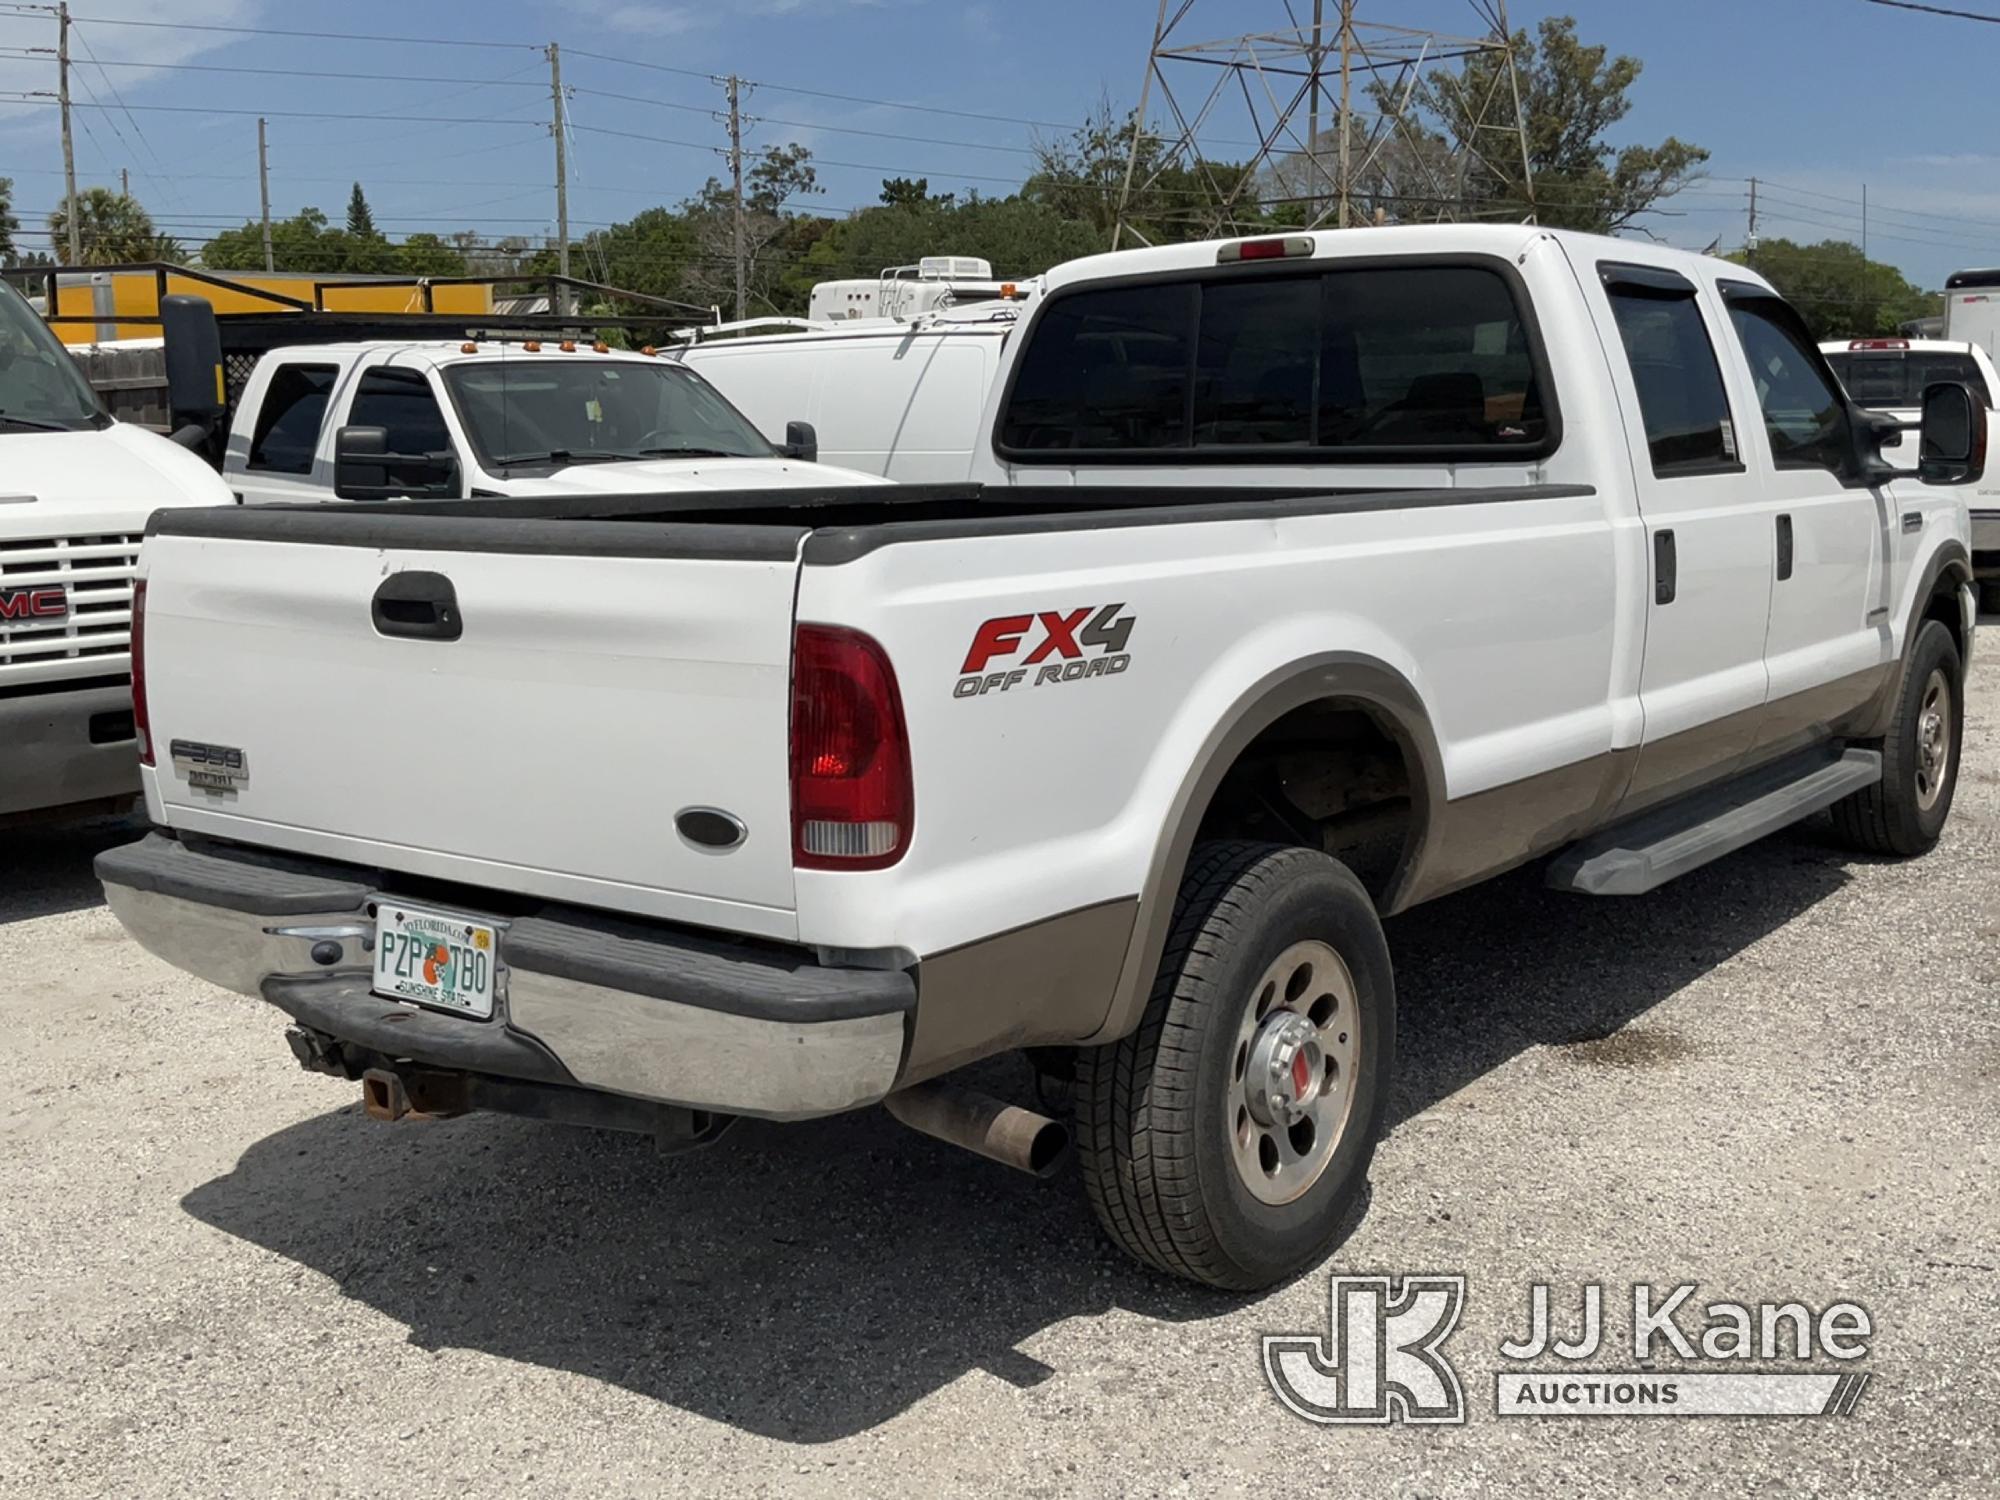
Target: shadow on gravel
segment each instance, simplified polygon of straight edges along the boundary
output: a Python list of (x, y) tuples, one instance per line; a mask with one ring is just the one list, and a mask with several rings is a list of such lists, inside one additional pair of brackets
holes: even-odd
[[(974, 1370), (1028, 1388), (1054, 1373), (1019, 1347), (1062, 1320), (1122, 1308), (1171, 1322), (1223, 1316), (1245, 1304), (1142, 1272), (1099, 1238), (1072, 1173), (1043, 1185), (907, 1132), (877, 1110), (795, 1128), (748, 1122), (707, 1153), (662, 1160), (647, 1141), (487, 1117), (385, 1128), (347, 1106), (257, 1141), (232, 1170), (182, 1200), (194, 1217), (326, 1275), (346, 1294), (406, 1326), (418, 1347), (461, 1347), (592, 1377), (763, 1436), (819, 1443), (866, 1431)], [(1391, 923), (1402, 1010), (1402, 1077), (1392, 1117), (1399, 1122), (1533, 1045), (1605, 1037), (1840, 886), (1844, 856), (1809, 830), (1771, 841), (1642, 900), (1597, 902), (1545, 892), (1531, 869)], [(1026, 1070), (1006, 1059), (979, 1068), (980, 1085), (1024, 1098)], [(1108, 1349), (1091, 1377), (1112, 1385), (1154, 1378)], [(1627, 1049), (1642, 1067), (1655, 1049)]]
[(103, 892), (91, 869), (97, 852), (140, 837), (146, 825), (143, 814), (120, 817), (101, 817), (71, 822), (0, 827), (0, 925), (102, 905)]
[[(1591, 898), (1546, 889), (1540, 864), (1411, 911), (1386, 925), (1396, 969), (1400, 1052), (1391, 1126), (1419, 1113), (1531, 1046), (1595, 1043), (1613, 1036), (1662, 1001), (1845, 885), (1857, 855), (1837, 843), (1823, 817), (1773, 836), (1639, 898)], [(1634, 1049), (1630, 1060), (1667, 1059), (1672, 1041)]]

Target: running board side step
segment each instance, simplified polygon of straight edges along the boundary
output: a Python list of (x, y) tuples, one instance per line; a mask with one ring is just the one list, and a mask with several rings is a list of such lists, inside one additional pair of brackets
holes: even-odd
[(1701, 791), (1581, 840), (1558, 855), (1547, 870), (1547, 884), (1551, 888), (1598, 896), (1640, 895), (1793, 823), (1881, 780), (1881, 752), (1855, 748), (1829, 750), (1821, 748), (1759, 769), (1723, 785)]

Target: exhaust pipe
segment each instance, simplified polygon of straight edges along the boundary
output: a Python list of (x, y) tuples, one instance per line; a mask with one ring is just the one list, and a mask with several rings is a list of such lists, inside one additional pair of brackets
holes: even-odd
[(1060, 1164), (1069, 1146), (1069, 1128), (1055, 1119), (990, 1096), (939, 1081), (916, 1084), (888, 1096), (882, 1104), (899, 1121), (913, 1129), (1037, 1177), (1050, 1177)]

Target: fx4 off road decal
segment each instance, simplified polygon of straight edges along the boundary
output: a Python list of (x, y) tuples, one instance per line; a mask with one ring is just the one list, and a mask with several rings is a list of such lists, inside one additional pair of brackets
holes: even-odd
[(996, 617), (983, 621), (976, 630), (953, 691), (954, 698), (966, 698), (1010, 690), (1119, 674), (1129, 669), (1130, 657), (1125, 650), (1137, 617), (1123, 614), (1124, 604), (1115, 604)]

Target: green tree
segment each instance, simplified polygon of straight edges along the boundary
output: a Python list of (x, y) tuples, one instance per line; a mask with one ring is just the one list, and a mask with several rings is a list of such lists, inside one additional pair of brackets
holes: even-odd
[(0, 177), (0, 264), (11, 265), (16, 262), (17, 249), (14, 237), (20, 227), (18, 219), (13, 211), (12, 198), (13, 183), (11, 178)]
[[(444, 276), (468, 274), (464, 249), (429, 233), (414, 234), (398, 245), (377, 234), (359, 235), (332, 227), (325, 213), (310, 206), (290, 218), (271, 224), (272, 261), (276, 270), (326, 275), (349, 274)], [(263, 270), (264, 262), (261, 224), (248, 221), (239, 228), (222, 232), (208, 242), (201, 257), (208, 268), (220, 270)]]
[[(1084, 122), (1065, 139), (1035, 141), (1036, 167), (1021, 188), (1021, 196), (1052, 211), (1058, 218), (1089, 224), (1099, 232), (1099, 248), (1107, 248), (1131, 179), (1127, 219), (1151, 243), (1209, 236), (1224, 222), (1259, 221), (1263, 216), (1249, 166), (1172, 153), (1160, 135), (1141, 129), (1135, 111), (1119, 118), (1107, 98), (1101, 100)], [(1133, 159), (1134, 134), (1138, 137), (1137, 158)]]
[(460, 251), (433, 233), (420, 232), (409, 235), (393, 247), (400, 272), (409, 275), (435, 277), (468, 275), (466, 258)]
[(356, 180), (353, 184), (347, 210), (346, 233), (351, 237), (359, 239), (372, 239), (378, 237), (371, 210), (360, 183)]
[[(1524, 181), (1518, 156), (1495, 130), (1492, 101), (1510, 98), (1503, 55), (1485, 50), (1464, 58), (1458, 68), (1433, 70), (1417, 98), (1425, 101), (1427, 116), (1404, 134), (1420, 139), (1423, 130), (1452, 144), (1472, 162), (1464, 184), (1463, 216), (1523, 218), (1532, 210), (1539, 223), (1600, 233), (1627, 227), (1692, 181), (1709, 152), (1671, 136), (1658, 144), (1612, 147), (1605, 135), (1631, 112), (1630, 90), (1643, 71), (1640, 60), (1580, 41), (1573, 16), (1550, 16), (1541, 20), (1536, 37), (1522, 30), (1512, 38), (1533, 186)], [(1418, 211), (1402, 217), (1432, 217)]]
[[(748, 312), (784, 312), (795, 306), (785, 295), (785, 265), (802, 255), (820, 232), (816, 221), (793, 211), (795, 201), (821, 192), (809, 149), (795, 143), (766, 149), (745, 173), (743, 241)], [(689, 262), (682, 296), (695, 303), (733, 307), (735, 254), (734, 194), (731, 188), (712, 176), (696, 196), (684, 202), (681, 210), (694, 238), (694, 253)]]
[(182, 254), (181, 247), (170, 238), (159, 235), (149, 215), (133, 197), (94, 186), (79, 193), (73, 205), (67, 198), (48, 218), (48, 228), (58, 256), (66, 256), (71, 215), (75, 213), (81, 258), (85, 264), (109, 264), (156, 259), (176, 259)]
[(894, 177), (882, 180), (880, 203), (892, 207), (908, 207), (922, 205), (930, 201), (927, 178)]
[(1893, 265), (1865, 259), (1859, 247), (1846, 240), (1830, 239), (1806, 246), (1781, 238), (1764, 240), (1754, 252), (1739, 252), (1730, 257), (1759, 271), (1799, 310), (1816, 339), (1895, 333), (1901, 323), (1941, 312), (1941, 296), (1918, 289)]

